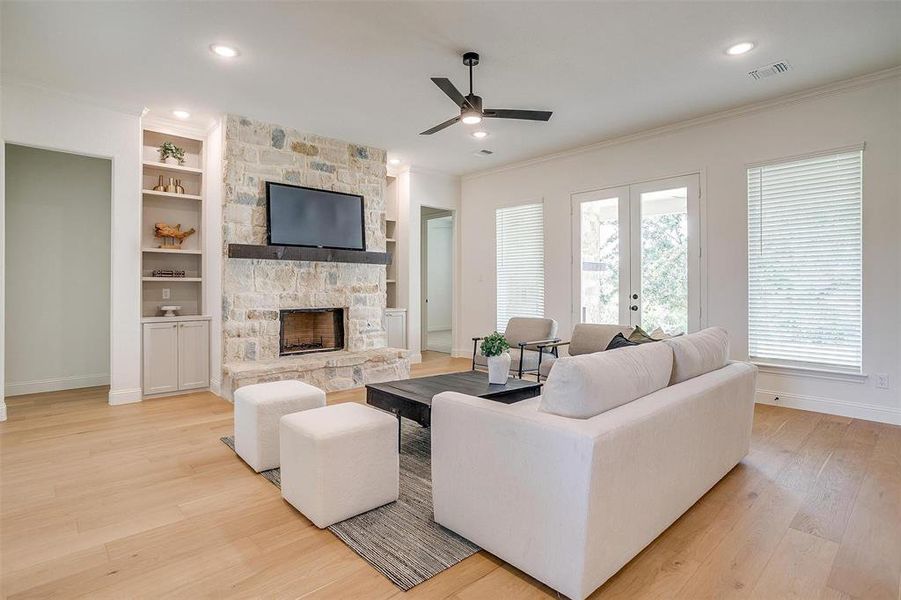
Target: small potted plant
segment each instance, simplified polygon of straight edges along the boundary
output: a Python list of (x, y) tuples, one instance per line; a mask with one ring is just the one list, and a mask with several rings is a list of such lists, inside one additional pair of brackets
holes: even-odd
[(503, 335), (496, 331), (484, 338), (480, 346), (481, 354), (487, 358), (489, 377), (489, 384), (505, 384), (507, 381), (511, 362), (511, 358), (508, 352), (510, 347)]
[(159, 147), (158, 151), (160, 155), (160, 162), (171, 164), (174, 164), (168, 159), (172, 159), (182, 166), (185, 161), (185, 150), (177, 146), (172, 142), (166, 141)]

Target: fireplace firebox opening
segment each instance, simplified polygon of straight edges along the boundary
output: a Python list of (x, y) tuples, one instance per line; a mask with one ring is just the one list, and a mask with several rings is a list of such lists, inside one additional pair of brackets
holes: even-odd
[(280, 356), (316, 352), (336, 351), (344, 349), (344, 308), (307, 308), (303, 309), (280, 309), (280, 345), (279, 352)]

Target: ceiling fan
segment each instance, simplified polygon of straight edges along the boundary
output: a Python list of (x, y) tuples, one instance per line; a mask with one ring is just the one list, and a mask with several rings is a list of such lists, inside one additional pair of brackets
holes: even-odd
[(466, 124), (477, 124), (484, 118), (495, 118), (540, 121), (548, 121), (552, 115), (551, 111), (522, 110), (514, 109), (482, 109), (482, 97), (472, 94), (472, 68), (479, 64), (479, 55), (474, 52), (466, 52), (463, 56), (463, 62), (469, 69), (469, 94), (465, 96), (446, 78), (430, 78), (460, 109), (460, 115), (452, 118), (427, 130), (423, 131), (420, 135), (430, 135), (442, 130), (460, 121)]

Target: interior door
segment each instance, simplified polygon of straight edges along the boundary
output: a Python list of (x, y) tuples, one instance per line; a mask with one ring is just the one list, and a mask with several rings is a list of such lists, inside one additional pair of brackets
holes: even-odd
[(700, 325), (699, 175), (695, 174), (573, 195), (573, 272), (574, 322), (631, 324), (649, 332), (658, 327), (669, 333), (697, 330)]

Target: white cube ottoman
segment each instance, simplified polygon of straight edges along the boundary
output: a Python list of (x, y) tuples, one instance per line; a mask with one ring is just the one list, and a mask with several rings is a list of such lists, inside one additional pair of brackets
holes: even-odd
[(279, 419), (286, 414), (326, 406), (326, 396), (324, 391), (311, 385), (295, 380), (289, 380), (243, 386), (234, 392), (234, 415), (235, 451), (247, 464), (257, 472), (279, 467)]
[(281, 496), (319, 527), (323, 528), (367, 511), (397, 500), (399, 491), (399, 460), (397, 444), (398, 423), (395, 416), (358, 403), (344, 403), (283, 416), (280, 423), (281, 471)]

